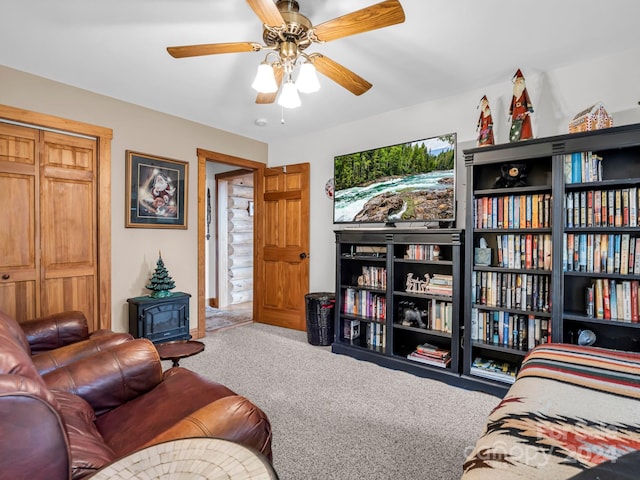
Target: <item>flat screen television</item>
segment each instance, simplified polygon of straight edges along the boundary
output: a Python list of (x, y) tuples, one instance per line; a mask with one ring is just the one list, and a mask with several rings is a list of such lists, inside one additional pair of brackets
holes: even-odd
[(456, 133), (452, 133), (423, 139), (334, 157), (334, 224), (383, 223), (391, 227), (400, 222), (437, 222), (439, 227), (448, 222), (452, 227), (455, 220), (455, 183)]

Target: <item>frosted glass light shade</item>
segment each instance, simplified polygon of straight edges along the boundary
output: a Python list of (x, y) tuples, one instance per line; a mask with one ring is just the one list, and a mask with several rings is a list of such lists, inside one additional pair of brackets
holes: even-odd
[(291, 81), (287, 81), (283, 86), (283, 87), (278, 100), (278, 104), (285, 108), (296, 108), (301, 105), (301, 101), (295, 84)]
[(253, 88), (260, 93), (272, 93), (278, 91), (278, 86), (275, 79), (274, 72), (272, 66), (267, 63), (261, 63), (258, 68), (256, 76), (252, 84), (252, 88)]
[(304, 62), (300, 67), (299, 73), (296, 82), (296, 86), (298, 90), (303, 93), (312, 93), (317, 92), (320, 88), (320, 84), (317, 75), (316, 70), (313, 64), (308, 62)]

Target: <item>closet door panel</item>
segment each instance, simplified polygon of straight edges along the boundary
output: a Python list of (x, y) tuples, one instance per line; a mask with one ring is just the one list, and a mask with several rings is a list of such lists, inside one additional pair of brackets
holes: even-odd
[(0, 203), (3, 207), (0, 235), (0, 309), (20, 321), (32, 318), (38, 310), (38, 292), (39, 288), (38, 271), (39, 252), (37, 245), (39, 232), (37, 222), (38, 208), (37, 201), (38, 179), (37, 172), (38, 132), (32, 129), (12, 125), (0, 124)]
[(43, 288), (42, 289), (42, 314), (71, 309), (83, 310), (89, 321), (92, 330), (97, 323), (95, 300), (97, 296), (97, 285), (96, 222), (95, 209), (96, 197), (94, 172), (96, 160), (95, 141), (51, 132), (44, 132), (40, 198), (42, 239), (41, 243)]

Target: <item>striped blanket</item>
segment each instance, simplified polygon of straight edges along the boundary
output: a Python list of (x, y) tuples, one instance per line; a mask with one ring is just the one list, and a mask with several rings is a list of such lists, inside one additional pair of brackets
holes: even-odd
[(462, 480), (568, 479), (581, 472), (607, 461), (613, 461), (626, 454), (640, 449), (640, 354), (563, 344), (546, 344), (534, 348), (525, 359), (515, 382), (503, 399), (489, 416), (484, 432), (467, 454)]
[(517, 378), (533, 377), (546, 378), (576, 385), (585, 388), (633, 398), (640, 399), (640, 354), (602, 349), (593, 347), (587, 348), (575, 345), (561, 344), (545, 344), (531, 351), (524, 361)]

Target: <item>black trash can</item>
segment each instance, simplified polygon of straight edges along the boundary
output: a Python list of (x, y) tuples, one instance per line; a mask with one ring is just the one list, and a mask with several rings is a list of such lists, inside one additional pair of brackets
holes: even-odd
[(305, 295), (306, 315), (306, 321), (308, 341), (310, 344), (318, 346), (327, 346), (333, 344), (334, 334), (334, 316), (335, 294), (327, 292), (318, 292)]

